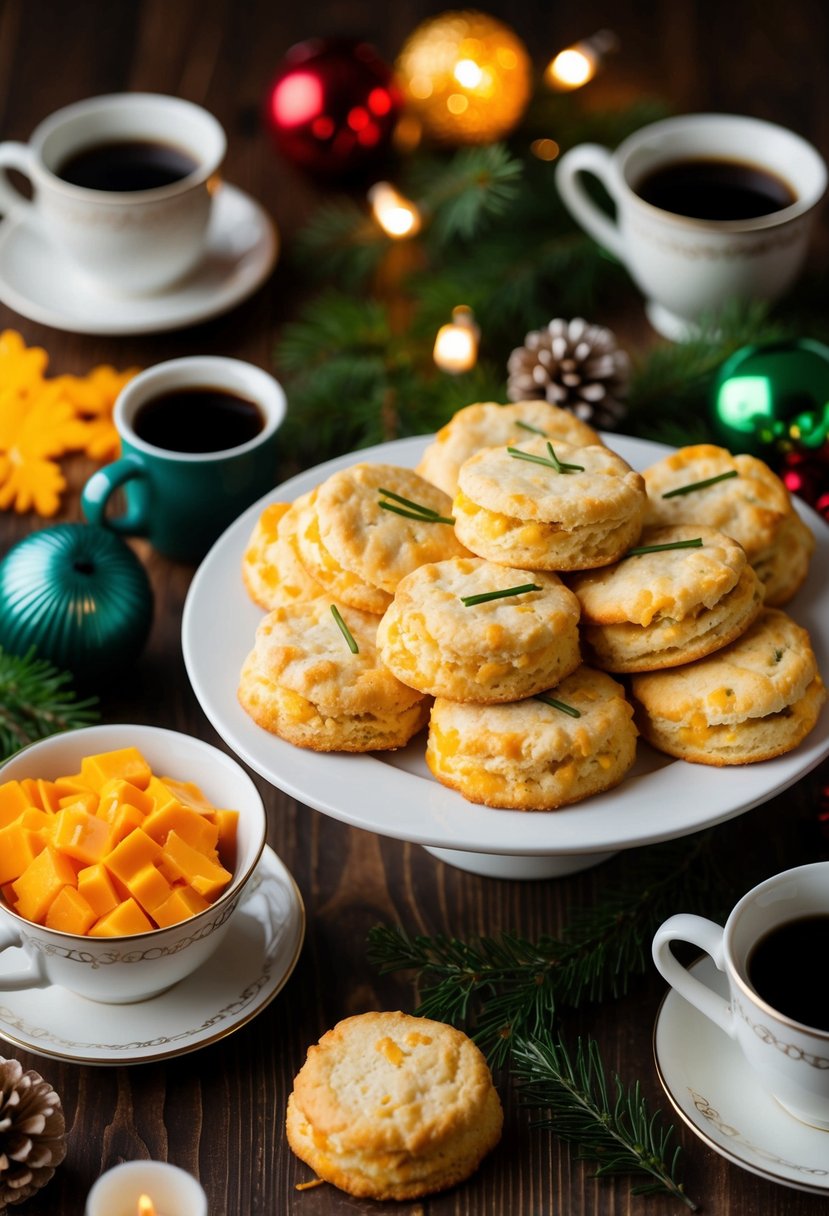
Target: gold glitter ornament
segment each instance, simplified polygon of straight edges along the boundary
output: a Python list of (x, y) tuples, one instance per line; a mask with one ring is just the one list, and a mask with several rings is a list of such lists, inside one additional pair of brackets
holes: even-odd
[(531, 92), (531, 61), (524, 45), (511, 29), (491, 16), (474, 10), (445, 12), (420, 24), (405, 42), (396, 64), (398, 79), (410, 107), (420, 119), (427, 134), (440, 141), (458, 144), (488, 143), (507, 135), (521, 118)]

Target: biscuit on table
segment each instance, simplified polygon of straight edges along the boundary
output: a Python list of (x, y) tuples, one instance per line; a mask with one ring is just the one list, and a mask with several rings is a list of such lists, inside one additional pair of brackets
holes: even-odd
[[(686, 523), (704, 524), (719, 529), (739, 542), (766, 585), (766, 604), (777, 607), (790, 599), (805, 578), (814, 542), (806, 525), (800, 522), (784, 484), (764, 462), (747, 454), (733, 455), (725, 449), (711, 444), (699, 444), (680, 448), (643, 472), (649, 497), (646, 524), (653, 526)], [(677, 495), (672, 491), (730, 473), (726, 479)]]
[(245, 550), (242, 561), (243, 582), (252, 600), (268, 611), (286, 600), (310, 599), (322, 593), (322, 586), (312, 578), (300, 560), (296, 548), (296, 533), (298, 514), (308, 496), (304, 495), (293, 504), (278, 502), (265, 507), (255, 525)]
[(304, 497), (303, 506), (298, 510), (296, 536), (296, 550), (302, 564), (312, 577), (335, 602), (349, 605), (365, 612), (381, 615), (391, 602), (392, 596), (381, 588), (368, 583), (356, 573), (341, 566), (322, 540), (316, 508), (319, 486)]
[(535, 429), (556, 442), (563, 440), (577, 447), (603, 443), (598, 433), (571, 412), (541, 400), (528, 400), (505, 405), (490, 402), (473, 404), (458, 411), (447, 424), (438, 431), (433, 441), (426, 449), (415, 471), (453, 497), (457, 492), (459, 467), (472, 455), (483, 448), (519, 443), (526, 440)]
[[(423, 565), (402, 580), (378, 628), (377, 642), (383, 662), (400, 680), (425, 693), (454, 700), (487, 703), (515, 700), (549, 688), (580, 665), (578, 600), (556, 575), (504, 567), (472, 556)], [(537, 588), (517, 595), (466, 605), (462, 597), (475, 597), (521, 586)]]
[(454, 501), (455, 529), (461, 542), (474, 553), (498, 563), (530, 569), (560, 571), (595, 568), (617, 560), (635, 543), (640, 533), (647, 503), (643, 479), (619, 455), (598, 444), (579, 448), (561, 441), (551, 446), (559, 463), (576, 467), (571, 471), (556, 471), (549, 457), (549, 442), (539, 437), (509, 447), (489, 448), (476, 453), (462, 465), (459, 475), (459, 488)]
[(287, 1104), (286, 1131), (290, 1148), (324, 1180), (355, 1196), (399, 1200), (414, 1199), (452, 1186), (468, 1178), (500, 1138), (503, 1119), (501, 1104), (481, 1050), (464, 1034), (450, 1025), (397, 1012), (369, 1012), (344, 1019), (309, 1049)]
[(260, 726), (295, 745), (312, 750), (358, 752), (393, 749), (405, 745), (427, 722), (429, 702), (422, 694), (401, 683), (380, 663), (375, 642), (377, 621), (375, 616), (342, 606), (341, 613), (359, 651), (353, 654), (333, 615), (329, 599), (320, 596), (315, 600), (283, 604), (268, 613), (257, 629), (255, 644), (241, 671), (238, 695), (242, 707)]
[(579, 714), (577, 718), (537, 697), (500, 705), (459, 704), (439, 697), (432, 708), (426, 756), (427, 763), (434, 776), (442, 783), (459, 791), (468, 800), (493, 807), (532, 811), (554, 810), (615, 786), (635, 762), (637, 732), (633, 722), (633, 712), (621, 686), (607, 674), (582, 666), (546, 694)]
[(688, 761), (716, 766), (745, 764), (769, 759), (795, 749), (815, 725), (826, 696), (808, 633), (779, 609), (765, 609), (754, 623), (736, 642), (706, 658), (673, 670), (633, 676), (631, 684), (641, 734), (659, 750)]
[(656, 670), (683, 664), (705, 656), (733, 641), (754, 621), (763, 607), (763, 585), (737, 541), (714, 529), (696, 524), (643, 529), (637, 546), (660, 546), (701, 539), (700, 548), (680, 548), (624, 557), (620, 562), (602, 569), (573, 575), (569, 581), (580, 602), (582, 611), (582, 635), (589, 649), (589, 660), (602, 669), (622, 673)]

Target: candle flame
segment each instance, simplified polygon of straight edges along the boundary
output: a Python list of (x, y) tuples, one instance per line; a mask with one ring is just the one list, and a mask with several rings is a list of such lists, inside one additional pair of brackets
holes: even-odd
[(588, 83), (596, 74), (602, 65), (606, 55), (618, 49), (618, 40), (615, 34), (608, 30), (600, 30), (591, 37), (580, 41), (558, 53), (548, 65), (545, 71), (545, 79), (551, 87), (560, 91), (574, 90)]
[(433, 353), (434, 362), (442, 370), (455, 374), (470, 370), (477, 362), (478, 348), (480, 332), (471, 309), (465, 306), (453, 308), (452, 323), (441, 326), (436, 336)]
[(376, 221), (386, 234), (396, 239), (413, 236), (420, 230), (421, 224), (420, 212), (415, 204), (407, 199), (388, 182), (377, 182), (369, 191), (368, 198)]
[(137, 1216), (159, 1216), (152, 1200), (147, 1194), (143, 1194), (138, 1198)]

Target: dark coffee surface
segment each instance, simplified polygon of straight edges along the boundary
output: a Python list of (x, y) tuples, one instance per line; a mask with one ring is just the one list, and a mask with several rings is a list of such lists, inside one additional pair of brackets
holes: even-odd
[(829, 914), (799, 918), (782, 924), (765, 935), (754, 947), (747, 961), (748, 976), (757, 993), (774, 1009), (806, 1025), (829, 1031), (829, 988), (826, 983), (825, 972), (826, 959), (829, 955)]
[(190, 175), (197, 167), (198, 163), (189, 153), (175, 146), (153, 141), (125, 140), (90, 145), (71, 154), (57, 169), (57, 176), (68, 183), (90, 189), (112, 192), (132, 192), (158, 188), (175, 183)]
[(797, 200), (790, 186), (781, 178), (762, 167), (745, 162), (711, 159), (688, 159), (663, 165), (644, 176), (634, 187), (637, 194), (647, 202), (663, 210), (689, 217), (714, 220), (734, 220), (755, 218), (781, 210)]
[(134, 432), (147, 443), (164, 450), (192, 453), (216, 452), (241, 446), (260, 433), (264, 425), (264, 418), (258, 406), (249, 400), (218, 388), (208, 387), (194, 387), (164, 393), (143, 403), (137, 410), (133, 423)]

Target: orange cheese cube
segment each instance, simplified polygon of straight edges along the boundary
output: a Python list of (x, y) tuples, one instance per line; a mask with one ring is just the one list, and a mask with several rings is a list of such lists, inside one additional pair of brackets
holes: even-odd
[(92, 909), (96, 919), (104, 916), (115, 908), (122, 901), (110, 874), (102, 863), (97, 863), (79, 871), (77, 878), (78, 890)]
[(21, 780), (20, 784), (28, 801), (28, 805), (36, 808), (40, 810), (44, 810), (40, 797), (40, 793), (37, 780), (30, 778), (25, 778)]
[(120, 903), (114, 910), (97, 921), (88, 931), (89, 936), (108, 937), (139, 934), (150, 931), (155, 927), (133, 898), (128, 898)]
[(202, 813), (208, 812), (214, 809), (213, 805), (206, 798), (199, 787), (194, 782), (182, 782), (169, 777), (162, 777), (162, 781), (172, 793), (182, 804)]
[(0, 785), (0, 829), (13, 822), (30, 804), (22, 786), (20, 782), (13, 780)]
[(181, 922), (208, 908), (210, 905), (206, 899), (188, 886), (183, 886), (173, 890), (170, 896), (165, 902), (154, 909), (153, 916), (159, 927), (164, 927)]
[(162, 810), (165, 806), (178, 802), (177, 798), (163, 781), (154, 775), (153, 775), (147, 787), (146, 792), (153, 800), (155, 810)]
[(140, 827), (135, 829), (118, 844), (103, 860), (109, 871), (126, 884), (140, 870), (146, 866), (155, 864), (162, 857), (162, 851), (159, 845), (154, 841)]
[(111, 847), (114, 848), (118, 844), (134, 830), (143, 825), (144, 817), (139, 809), (128, 804), (116, 807), (110, 822), (111, 836)]
[(0, 830), (0, 885), (17, 879), (43, 849), (45, 843), (40, 835), (23, 827), (22, 817)]
[(211, 853), (216, 847), (218, 839), (218, 827), (206, 817), (177, 803), (171, 803), (147, 817), (143, 824), (143, 830), (161, 845), (165, 843), (169, 833), (172, 829), (188, 844), (204, 853)]
[(111, 841), (111, 830), (108, 824), (93, 813), (89, 813), (78, 803), (60, 810), (54, 818), (54, 825), (52, 839), (54, 846), (68, 856), (88, 866), (102, 859), (109, 850)]
[(99, 792), (105, 782), (113, 778), (120, 778), (130, 782), (142, 790), (146, 789), (152, 775), (149, 765), (136, 747), (130, 747), (106, 752), (83, 758), (81, 765), (81, 777), (92, 790)]
[(130, 894), (145, 911), (153, 916), (155, 908), (166, 901), (172, 892), (172, 887), (155, 866), (149, 865), (136, 872), (125, 884)]
[(82, 935), (87, 933), (98, 917), (84, 897), (74, 887), (67, 885), (60, 890), (48, 909), (45, 922), (47, 927), (63, 932)]
[(12, 884), (17, 900), (16, 910), (24, 917), (38, 923), (43, 923), (49, 907), (63, 886), (76, 884), (76, 871), (70, 860), (51, 846), (47, 846), (30, 863), (16, 881)]
[(137, 809), (144, 815), (150, 813), (154, 808), (154, 801), (151, 795), (130, 782), (119, 778), (114, 778), (104, 782), (100, 790), (98, 812), (102, 817), (109, 818), (117, 805), (129, 804)]
[(56, 783), (42, 779), (38, 779), (37, 784), (40, 797), (40, 804), (43, 810), (54, 813), (59, 809), (60, 792), (57, 787)]
[(89, 783), (80, 773), (56, 778), (54, 783), (58, 797), (61, 797), (75, 793), (76, 794), (89, 792), (91, 788)]
[(211, 902), (221, 893), (233, 877), (218, 861), (199, 852), (182, 839), (175, 831), (170, 831), (164, 847), (164, 859), (167, 867)]
[(217, 809), (207, 817), (216, 824), (218, 832), (217, 850), (224, 864), (234, 871), (236, 863), (237, 835), (239, 812), (234, 810)]
[(76, 792), (72, 794), (62, 796), (58, 798), (58, 809), (63, 809), (69, 807), (79, 807), (91, 814), (95, 814), (97, 810), (99, 801), (98, 795), (91, 791), (85, 792)]
[(0, 895), (7, 905), (12, 908), (15, 908), (16, 904), (16, 896), (11, 883), (8, 883), (0, 885)]

